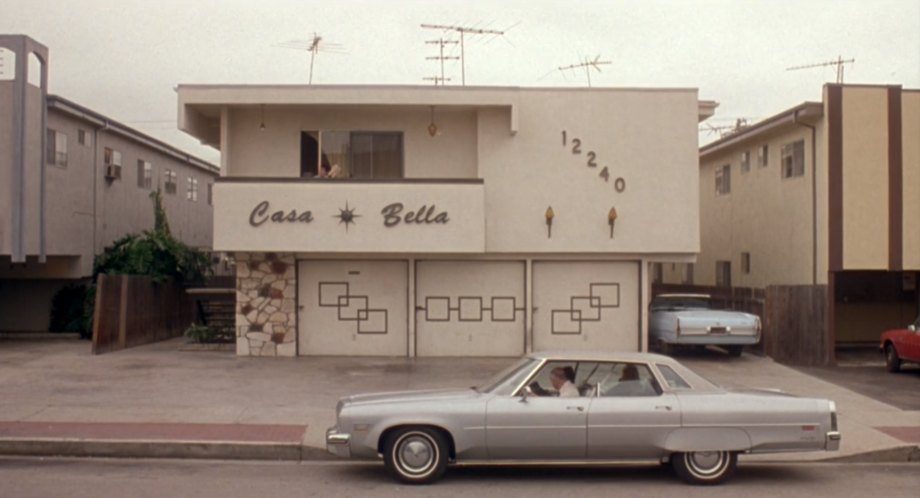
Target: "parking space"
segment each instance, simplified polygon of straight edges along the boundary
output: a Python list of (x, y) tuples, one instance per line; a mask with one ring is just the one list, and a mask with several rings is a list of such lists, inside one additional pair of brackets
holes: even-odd
[(920, 389), (920, 366), (913, 364), (904, 364), (899, 373), (890, 373), (886, 371), (883, 357), (873, 348), (837, 352), (837, 365), (826, 367), (793, 367), (802, 372), (851, 390), (874, 399), (894, 406), (904, 410), (920, 410), (920, 396), (916, 396)]

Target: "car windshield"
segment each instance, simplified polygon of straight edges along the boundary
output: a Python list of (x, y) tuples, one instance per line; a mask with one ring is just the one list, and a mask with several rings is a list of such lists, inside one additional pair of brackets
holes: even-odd
[(672, 297), (658, 297), (652, 300), (651, 310), (695, 309), (712, 309), (710, 300), (704, 297), (690, 296), (676, 296)]
[(496, 374), (486, 382), (476, 388), (477, 391), (485, 393), (510, 394), (532, 371), (536, 364), (539, 360), (524, 357), (519, 360), (510, 366)]

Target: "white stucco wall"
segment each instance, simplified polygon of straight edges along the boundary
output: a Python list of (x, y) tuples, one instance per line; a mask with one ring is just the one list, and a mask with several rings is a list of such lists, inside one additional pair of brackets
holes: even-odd
[[(699, 251), (697, 124), (700, 111), (696, 90), (588, 89), (483, 89), (442, 91), (453, 104), (444, 106), (432, 96), (439, 135), (428, 136), (431, 109), (425, 92), (412, 104), (410, 92), (388, 97), (390, 89), (343, 89), (334, 95), (339, 99), (326, 105), (314, 98), (331, 89), (298, 89), (297, 95), (307, 103), (273, 101), (264, 108), (265, 131), (260, 131), (263, 114), (257, 99), (277, 96), (266, 89), (238, 87), (225, 90), (180, 89), (180, 116), (198, 116), (179, 123), (187, 129), (208, 128), (201, 118), (210, 113), (213, 125), (222, 127), (225, 177), (299, 177), (300, 132), (316, 130), (402, 132), (404, 139), (405, 178), (480, 178), (484, 180), (485, 253), (657, 254), (682, 259)], [(218, 234), (219, 247), (234, 246), (232, 238), (246, 238), (244, 233)], [(349, 99), (373, 102), (375, 90), (383, 98), (403, 99), (397, 105), (383, 99), (374, 103), (341, 103)], [(290, 199), (301, 198), (309, 192), (295, 188), (277, 190)], [(551, 238), (547, 232), (545, 214), (550, 205), (555, 213)], [(443, 203), (432, 191), (417, 199), (419, 204)], [(612, 238), (607, 218), (612, 207), (618, 212)], [(320, 243), (324, 250), (351, 250), (347, 246), (329, 247)], [(574, 139), (581, 141), (580, 153), (573, 153)], [(595, 167), (588, 167), (589, 154), (593, 154)], [(606, 181), (599, 176), (606, 167), (609, 177)], [(208, 103), (196, 108), (195, 98)], [(379, 247), (392, 247), (384, 240)], [(568, 144), (562, 144), (564, 130)]]

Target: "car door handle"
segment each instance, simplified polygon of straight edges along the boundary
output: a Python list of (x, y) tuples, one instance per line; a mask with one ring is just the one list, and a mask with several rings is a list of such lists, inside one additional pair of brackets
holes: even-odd
[(658, 405), (654, 407), (657, 410), (662, 410), (671, 411), (672, 409), (672, 407), (668, 405)]
[(566, 409), (569, 410), (576, 410), (580, 412), (584, 411), (584, 407), (582, 406), (567, 406)]

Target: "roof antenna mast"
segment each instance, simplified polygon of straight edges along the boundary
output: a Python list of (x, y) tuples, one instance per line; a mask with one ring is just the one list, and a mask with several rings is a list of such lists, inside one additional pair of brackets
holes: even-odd
[(585, 58), (583, 62), (566, 66), (561, 66), (556, 69), (562, 72), (569, 70), (573, 71), (579, 68), (584, 68), (587, 80), (588, 87), (591, 88), (591, 69), (601, 72), (600, 65), (609, 65), (613, 63), (610, 61), (600, 61), (600, 55), (597, 55), (593, 60)]
[(462, 85), (465, 86), (465, 35), (493, 35), (493, 39), (504, 35), (506, 31), (480, 28), (469, 26), (449, 25), (421, 24), (421, 28), (441, 30), (447, 32), (456, 32), (460, 34), (460, 43), (461, 53), (460, 57), (461, 67), (461, 77)]
[(836, 84), (843, 84), (844, 80), (844, 64), (854, 64), (856, 59), (852, 58), (844, 60), (840, 55), (837, 59), (819, 63), (803, 65), (786, 68), (787, 71), (805, 69), (819, 67), (836, 66)]
[(310, 52), (310, 59), (309, 84), (312, 84), (314, 63), (316, 54), (320, 52), (342, 54), (348, 54), (343, 45), (325, 41), (321, 35), (314, 32), (312, 38), (307, 40), (291, 40), (275, 45), (277, 47), (286, 48)]

